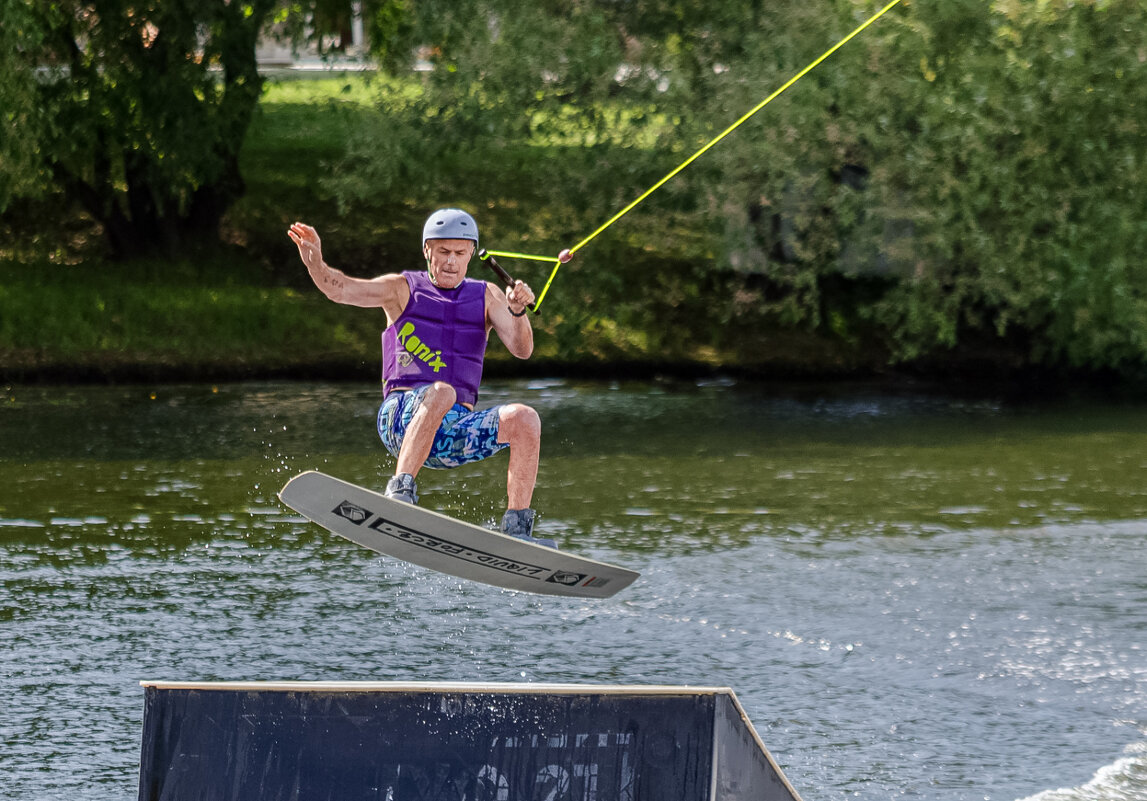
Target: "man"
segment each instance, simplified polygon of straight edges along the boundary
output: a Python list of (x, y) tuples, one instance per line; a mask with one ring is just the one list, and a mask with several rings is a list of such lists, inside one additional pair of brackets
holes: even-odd
[(556, 548), (553, 541), (533, 538), (535, 513), (531, 506), (540, 453), (540, 420), (534, 408), (515, 403), (474, 411), (489, 333), (493, 328), (509, 351), (520, 359), (532, 356), (533, 334), (526, 307), (534, 301), (534, 293), (520, 280), (504, 291), (490, 282), (467, 278), (468, 265), (478, 246), (478, 228), (470, 214), (456, 208), (435, 211), (424, 224), (422, 243), (427, 270), (384, 275), (371, 279), (355, 279), (323, 262), (320, 237), (313, 228), (297, 221), (288, 230), (314, 283), (333, 302), (384, 310), (388, 325), (382, 334), (384, 399), (378, 414), (378, 432), (386, 448), (398, 459), (394, 476), (387, 484), (386, 496), (417, 504), (416, 476), (422, 467), (446, 469), (487, 458), (507, 447), (510, 451), (507, 481), (508, 507), (501, 524), (503, 533)]

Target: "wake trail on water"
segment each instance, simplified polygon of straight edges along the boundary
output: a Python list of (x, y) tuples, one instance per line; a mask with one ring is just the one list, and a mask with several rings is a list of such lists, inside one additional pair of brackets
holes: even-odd
[(1144, 801), (1147, 797), (1144, 790), (1147, 785), (1147, 742), (1138, 742), (1127, 747), (1126, 751), (1130, 755), (1098, 770), (1092, 780), (1078, 787), (1047, 790), (1019, 801)]

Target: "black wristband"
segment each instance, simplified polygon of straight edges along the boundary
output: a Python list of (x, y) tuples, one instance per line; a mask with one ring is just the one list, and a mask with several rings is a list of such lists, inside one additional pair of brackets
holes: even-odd
[(528, 311), (528, 307), (524, 307), (520, 312), (513, 312), (512, 309), (509, 312), (512, 316), (517, 317), (521, 317), (525, 315)]

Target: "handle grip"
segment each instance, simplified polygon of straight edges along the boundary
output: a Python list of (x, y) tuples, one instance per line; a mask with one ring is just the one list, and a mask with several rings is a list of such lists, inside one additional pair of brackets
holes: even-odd
[[(491, 255), (484, 248), (479, 250), (477, 254), (480, 260), (484, 262), (497, 276), (502, 282), (507, 289), (512, 288), (516, 282), (514, 278), (497, 262), (495, 258)], [(535, 311), (535, 303), (526, 305), (531, 311)]]

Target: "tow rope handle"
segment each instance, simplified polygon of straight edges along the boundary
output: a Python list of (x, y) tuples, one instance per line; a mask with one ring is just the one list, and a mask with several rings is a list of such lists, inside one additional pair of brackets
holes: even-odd
[(542, 256), (505, 251), (489, 251), (483, 248), (477, 252), (479, 259), (485, 262), (498, 276), (505, 284), (507, 288), (512, 287), (515, 281), (494, 259), (494, 255), (537, 261), (548, 262), (552, 263), (553, 267), (548, 279), (533, 303), (528, 306), (533, 312), (538, 312), (560, 266), (572, 260), (575, 248), (562, 250), (557, 257)]
[[(507, 289), (512, 288), (516, 283), (515, 279), (505, 270), (485, 248), (479, 250), (477, 254), (479, 259), (485, 263), (497, 276)], [(527, 304), (527, 308), (532, 312), (536, 312), (536, 302)]]

